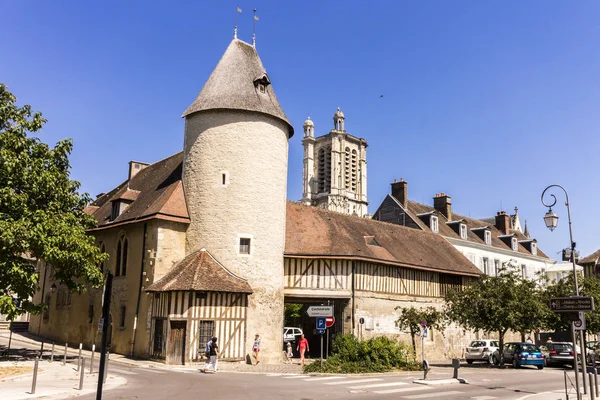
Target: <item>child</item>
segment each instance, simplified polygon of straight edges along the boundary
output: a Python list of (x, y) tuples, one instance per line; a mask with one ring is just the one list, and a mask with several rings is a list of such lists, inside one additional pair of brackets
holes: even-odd
[(292, 346), (290, 342), (287, 342), (287, 347), (286, 354), (288, 362), (288, 363), (292, 363), (293, 353)]
[(258, 332), (255, 336), (255, 340), (254, 342), (252, 352), (253, 350), (253, 356), (255, 360), (255, 365), (258, 365), (260, 361), (259, 360), (260, 344), (260, 340)]

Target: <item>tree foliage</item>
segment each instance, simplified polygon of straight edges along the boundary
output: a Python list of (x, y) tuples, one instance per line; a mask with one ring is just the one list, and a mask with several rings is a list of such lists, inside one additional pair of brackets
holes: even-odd
[(411, 335), (411, 339), (413, 359), (416, 360), (416, 337), (421, 331), (422, 321), (425, 321), (427, 327), (433, 328), (442, 332), (447, 324), (447, 321), (444, 313), (439, 311), (432, 307), (423, 308), (419, 309), (414, 307), (406, 308), (400, 307), (396, 307), (395, 310), (400, 310), (400, 314), (395, 323), (399, 329), (408, 333)]
[(28, 137), (28, 134), (39, 132), (46, 121), (40, 112), (33, 112), (29, 104), (18, 108), (15, 96), (7, 90), (6, 85), (0, 84), (0, 313), (7, 314), (9, 319), (25, 312), (39, 313), (44, 307), (40, 304), (34, 304), (31, 299), (39, 284), (39, 276), (35, 264), (35, 260), (44, 260), (51, 269), (55, 280), (65, 285), (71, 290), (85, 290), (86, 284), (100, 285), (102, 281), (102, 274), (97, 265), (107, 258), (94, 244), (94, 238), (86, 234), (86, 230), (95, 226), (95, 220), (82, 211), (90, 199), (88, 195), (78, 193), (79, 183), (69, 179), (69, 158), (73, 145), (70, 139), (59, 141), (53, 149), (35, 137)]
[(449, 319), (468, 329), (489, 332), (497, 332), (499, 337), (500, 349), (503, 348), (505, 334), (509, 330), (522, 333), (537, 329), (541, 326), (548, 309), (538, 285), (535, 281), (523, 278), (512, 266), (505, 264), (497, 276), (483, 276), (468, 287), (458, 290), (451, 290), (445, 298), (445, 308)]

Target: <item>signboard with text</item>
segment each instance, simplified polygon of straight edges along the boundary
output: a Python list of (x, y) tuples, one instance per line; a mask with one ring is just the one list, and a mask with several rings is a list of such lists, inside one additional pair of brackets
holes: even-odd
[(333, 306), (311, 306), (307, 309), (307, 313), (309, 317), (329, 317), (333, 316)]
[(585, 312), (589, 312), (594, 310), (594, 304), (593, 297), (575, 297), (557, 298), (552, 298), (550, 301), (550, 310), (554, 312), (577, 312), (581, 311)]

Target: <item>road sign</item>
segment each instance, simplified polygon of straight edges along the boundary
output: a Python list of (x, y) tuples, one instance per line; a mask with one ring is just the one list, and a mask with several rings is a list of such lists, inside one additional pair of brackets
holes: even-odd
[(428, 336), (428, 329), (426, 328), (425, 327), (422, 331), (422, 336), (423, 338), (427, 338)]
[(333, 306), (311, 306), (307, 309), (307, 313), (309, 317), (328, 317), (333, 316)]
[(550, 310), (554, 312), (576, 312), (580, 311), (589, 312), (594, 310), (594, 304), (593, 297), (574, 297), (560, 298), (552, 298), (550, 301)]
[(335, 321), (335, 319), (332, 315), (331, 317), (325, 317), (325, 319), (326, 327), (328, 328), (334, 325)]
[(583, 312), (579, 312), (579, 316), (578, 319), (574, 320), (573, 322), (575, 329), (576, 330), (580, 330), (584, 331), (586, 330), (586, 326), (585, 313)]
[(319, 317), (317, 318), (316, 319), (316, 328), (319, 329), (326, 329), (326, 321), (325, 317)]
[(359, 322), (361, 325), (365, 323), (365, 319), (362, 317), (360, 317)]
[(326, 330), (324, 329), (317, 329), (317, 333), (320, 335), (323, 335), (324, 334)]

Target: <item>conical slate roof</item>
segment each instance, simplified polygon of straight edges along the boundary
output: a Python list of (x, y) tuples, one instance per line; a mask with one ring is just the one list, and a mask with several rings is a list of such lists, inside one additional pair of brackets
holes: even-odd
[[(214, 109), (228, 109), (252, 111), (274, 116), (287, 124), (289, 131), (289, 137), (293, 136), (294, 130), (280, 106), (258, 54), (253, 46), (238, 39), (234, 39), (230, 44), (198, 96), (183, 114), (184, 117), (196, 112)], [(258, 80), (266, 83), (266, 89), (264, 93), (260, 92), (254, 82)]]

